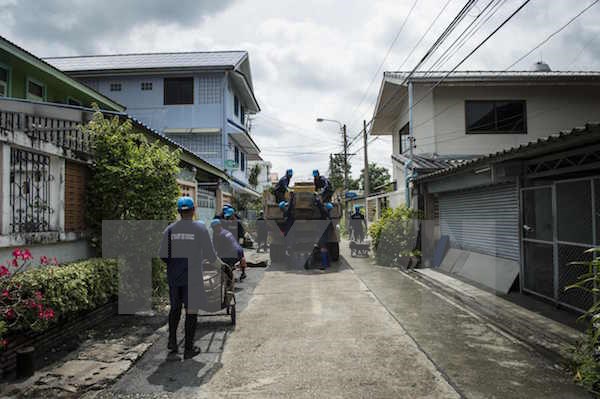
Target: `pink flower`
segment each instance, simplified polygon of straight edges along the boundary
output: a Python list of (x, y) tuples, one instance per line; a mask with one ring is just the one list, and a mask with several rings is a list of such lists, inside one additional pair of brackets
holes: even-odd
[(0, 266), (0, 277), (3, 277), (10, 274), (9, 270), (4, 266), (2, 266), (4, 265)]
[(21, 256), (24, 261), (33, 259), (33, 257), (29, 249), (25, 249), (22, 253)]
[(52, 262), (53, 265), (59, 265), (59, 263), (56, 257), (53, 257)]
[(17, 248), (13, 250), (12, 255), (15, 258), (21, 257), (22, 256), (22, 252), (20, 248)]
[(55, 315), (55, 314), (53, 310), (54, 309), (48, 308), (45, 311), (44, 309), (43, 316), (44, 320), (50, 320), (54, 319)]
[(11, 265), (14, 267), (18, 267), (18, 262), (17, 258), (13, 258), (11, 262)]
[(10, 308), (6, 310), (4, 315), (5, 319), (10, 320), (14, 319), (16, 315), (13, 309), (11, 308)]
[(49, 258), (46, 256), (42, 256), (41, 255), (40, 260), (41, 265), (48, 265), (49, 263)]
[(0, 339), (0, 348), (5, 349), (8, 345), (8, 340), (6, 339)]
[(3, 290), (3, 291), (1, 295), (2, 299), (9, 299), (10, 297), (10, 292), (7, 290)]

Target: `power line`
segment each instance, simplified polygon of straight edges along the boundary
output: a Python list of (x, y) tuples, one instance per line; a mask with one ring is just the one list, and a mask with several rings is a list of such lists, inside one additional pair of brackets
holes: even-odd
[[(600, 1), (600, 0), (595, 0), (595, 1), (583, 9), (558, 29), (553, 32), (537, 44), (523, 56), (504, 69), (498, 72), (495, 76), (499, 76), (500, 73), (506, 72), (512, 67), (532, 53), (537, 49), (550, 40), (557, 34), (563, 30), (576, 19), (582, 15), (593, 6)], [(414, 128), (419, 127), (433, 120), (450, 109), (459, 104), (462, 104), (462, 101), (458, 101), (452, 104), (451, 104), (436, 114), (431, 117), (420, 123), (415, 125)]]
[(600, 0), (596, 0), (583, 9), (558, 29), (553, 32), (538, 44), (508, 67), (505, 69), (509, 70), (510, 69), (532, 53), (550, 40), (557, 34), (559, 33), (572, 23), (575, 20), (582, 15), (592, 7), (597, 4)]
[(382, 69), (387, 59), (405, 26), (408, 20), (416, 6), (419, 0), (415, 0), (412, 5), (409, 11), (401, 24), (400, 28), (391, 43), (383, 59), (378, 67), (362, 97), (358, 105), (354, 107), (351, 114), (352, 116), (363, 103), (366, 98), (371, 87), (375, 80), (379, 75), (380, 70)]
[[(403, 82), (399, 85), (402, 86), (430, 56), (431, 56), (450, 34), (454, 29), (464, 18), (477, 1), (478, 0), (468, 0), (462, 8), (434, 43), (427, 51), (421, 59), (403, 80)], [(393, 94), (388, 101), (382, 105), (382, 110), (386, 108), (390, 103), (391, 100), (395, 98)], [(374, 117), (369, 120), (368, 126), (372, 124)]]

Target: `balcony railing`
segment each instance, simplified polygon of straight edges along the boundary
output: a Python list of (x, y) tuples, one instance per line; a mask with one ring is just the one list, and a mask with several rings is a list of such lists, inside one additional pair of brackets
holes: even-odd
[(5, 135), (16, 132), (22, 132), (33, 140), (47, 142), (63, 149), (86, 154), (91, 153), (91, 141), (89, 135), (82, 132), (78, 127), (89, 119), (91, 112), (72, 107), (50, 104), (45, 104), (16, 100), (1, 99), (0, 104), (0, 134)]

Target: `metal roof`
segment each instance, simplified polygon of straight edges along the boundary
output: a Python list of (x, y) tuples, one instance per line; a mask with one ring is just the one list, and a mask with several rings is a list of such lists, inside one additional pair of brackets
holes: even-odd
[[(412, 158), (412, 169), (428, 170), (432, 170), (445, 169), (450, 167), (459, 165), (467, 161), (462, 160), (450, 159), (446, 159), (435, 157), (431, 157), (422, 155), (418, 155), (414, 154)], [(410, 161), (410, 158), (404, 154), (392, 154), (392, 158), (397, 161), (405, 165)]]
[[(452, 72), (446, 71), (416, 72), (410, 77), (410, 81), (436, 82), (443, 78), (445, 82), (495, 81), (536, 81), (585, 80), (600, 80), (600, 71), (551, 71), (547, 72), (539, 71), (491, 71), (456, 71)], [(408, 77), (409, 71), (389, 71), (384, 73), (384, 79), (403, 81)]]
[(236, 68), (247, 56), (247, 51), (211, 51), (209, 52), (187, 52), (165, 53), (149, 53), (127, 54), (54, 57), (43, 58), (44, 60), (61, 70), (67, 72), (82, 71), (105, 70), (155, 69), (164, 68)]
[(490, 163), (494, 163), (516, 159), (525, 159), (542, 155), (554, 150), (560, 150), (564, 147), (571, 146), (576, 143), (581, 146), (588, 145), (592, 143), (600, 143), (600, 123), (589, 123), (582, 127), (575, 128), (570, 131), (564, 131), (554, 135), (536, 140), (520, 146), (510, 148), (464, 162), (459, 165), (450, 167), (431, 173), (417, 177), (415, 180), (426, 180), (432, 178), (453, 174), (472, 168)]

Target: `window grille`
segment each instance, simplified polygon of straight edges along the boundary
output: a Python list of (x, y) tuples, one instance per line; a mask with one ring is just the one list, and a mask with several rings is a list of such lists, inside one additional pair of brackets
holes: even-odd
[(110, 91), (120, 91), (122, 90), (122, 86), (121, 83), (111, 83), (110, 86)]
[(50, 158), (44, 155), (15, 148), (11, 148), (10, 165), (10, 193), (11, 219), (10, 225), (12, 233), (50, 232), (50, 217), (54, 211), (50, 205), (50, 183), (53, 179), (50, 173)]
[(152, 86), (152, 82), (142, 82), (141, 85), (141, 90), (144, 91), (151, 91), (153, 87)]

